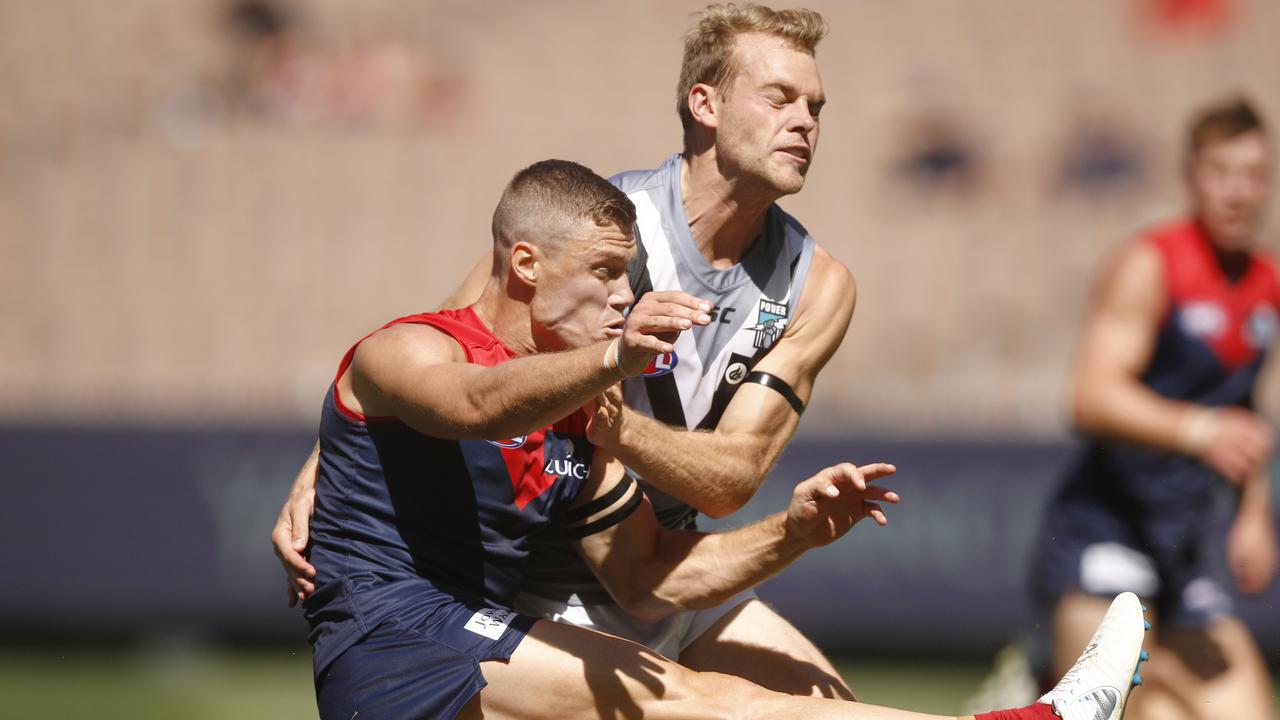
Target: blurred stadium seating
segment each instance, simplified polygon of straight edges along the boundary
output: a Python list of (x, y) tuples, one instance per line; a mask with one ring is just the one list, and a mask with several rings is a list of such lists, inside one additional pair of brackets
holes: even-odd
[[(29, 642), (170, 637), (299, 644), (305, 629), (286, 608), (266, 536), (286, 487), (307, 449), (322, 395), (348, 343), (392, 316), (434, 307), (487, 248), (490, 210), (505, 180), (522, 165), (552, 155), (578, 160), (603, 173), (655, 165), (680, 146), (673, 104), (680, 34), (699, 2), (668, 0), (634, 3), (403, 0), (343, 2), (0, 0), (0, 448), (10, 469), (0, 484), (0, 572), (10, 590), (0, 601), (0, 632)], [(1180, 210), (1182, 132), (1188, 113), (1205, 101), (1245, 91), (1280, 125), (1280, 2), (1248, 0), (1175, 3), (1156, 0), (823, 2), (808, 3), (828, 16), (832, 32), (818, 51), (828, 97), (820, 152), (804, 192), (783, 202), (859, 279), (860, 306), (845, 345), (824, 373), (801, 438), (751, 512), (776, 505), (776, 491), (822, 457), (886, 457), (903, 465), (907, 503), (887, 530), (870, 530), (799, 565), (764, 592), (831, 646), (983, 658), (1014, 632), (1034, 627), (1020, 585), (1029, 526), (1071, 442), (1064, 409), (1065, 380), (1092, 275), (1112, 247), (1145, 223)], [(1275, 665), (1280, 647), (1276, 592), (1244, 606)], [(1272, 419), (1280, 410), (1274, 369), (1260, 399)], [(871, 607), (899, 613), (886, 622), (855, 616)], [(818, 615), (805, 597), (830, 598)]]

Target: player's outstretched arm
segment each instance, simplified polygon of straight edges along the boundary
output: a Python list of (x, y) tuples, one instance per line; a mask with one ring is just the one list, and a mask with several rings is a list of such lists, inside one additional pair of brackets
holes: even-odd
[(642, 620), (653, 622), (677, 610), (712, 607), (772, 576), (809, 549), (829, 544), (849, 531), (859, 521), (869, 516), (879, 525), (888, 524), (880, 503), (898, 503), (899, 495), (871, 482), (894, 473), (893, 465), (878, 463), (858, 467), (847, 463), (829, 467), (797, 485), (787, 510), (735, 531), (714, 534), (664, 529), (657, 522), (648, 501), (639, 496), (639, 488), (625, 475), (619, 463), (602, 454), (593, 467), (593, 480), (584, 494), (594, 498), (569, 511), (568, 532), (607, 525), (579, 540), (580, 553), (621, 607)]
[(1098, 288), (1086, 325), (1074, 383), (1073, 407), (1076, 424), (1087, 432), (1147, 444), (1194, 455), (1228, 479), (1239, 483), (1262, 466), (1272, 451), (1271, 429), (1254, 414), (1240, 408), (1209, 408), (1161, 397), (1139, 380), (1154, 350), (1158, 329), (1166, 308), (1162, 259), (1153, 245), (1139, 239), (1123, 249)]
[(562, 419), (584, 405), (621, 378), (640, 373), (656, 354), (670, 352), (675, 336), (684, 329), (708, 322), (706, 303), (682, 292), (646, 294), (629, 315), (618, 338), (563, 352), (530, 354), (490, 367), (469, 363), (459, 343), (432, 326), (404, 323), (380, 330), (363, 341), (355, 352), (349, 371), (338, 380), (338, 391), (346, 398), (354, 398), (355, 410), (369, 416), (394, 416), (425, 435), (448, 439), (500, 439), (522, 435)]
[[(789, 400), (774, 389), (749, 381), (739, 388), (713, 431), (695, 432), (674, 428), (622, 406), (603, 408), (614, 412), (611, 418), (593, 427), (593, 441), (606, 448), (656, 487), (714, 518), (731, 514), (749, 501), (796, 430), (800, 416)], [(789, 385), (802, 405), (808, 404), (817, 375), (841, 344), (854, 310), (857, 289), (849, 270), (818, 247), (802, 297), (786, 333), (754, 369), (775, 376)]]

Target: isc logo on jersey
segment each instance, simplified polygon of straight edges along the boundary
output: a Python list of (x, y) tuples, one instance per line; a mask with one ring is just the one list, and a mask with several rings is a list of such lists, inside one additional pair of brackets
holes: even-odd
[(668, 374), (674, 370), (678, 364), (678, 355), (674, 352), (658, 355), (653, 359), (641, 374), (643, 377), (656, 377)]
[(524, 445), (527, 439), (527, 436), (519, 436), (506, 440), (492, 440), (486, 441), (491, 444), (504, 449), (515, 449)]

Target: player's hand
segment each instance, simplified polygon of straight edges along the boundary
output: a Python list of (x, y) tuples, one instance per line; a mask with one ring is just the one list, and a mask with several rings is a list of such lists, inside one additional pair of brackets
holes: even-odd
[(628, 376), (640, 374), (656, 355), (673, 352), (673, 343), (680, 332), (695, 326), (704, 326), (710, 323), (711, 303), (680, 291), (647, 292), (630, 310), (624, 326), (618, 349), (618, 360), (621, 370)]
[(597, 447), (612, 448), (618, 445), (625, 408), (620, 384), (614, 384), (597, 398), (594, 411), (588, 422), (586, 431), (588, 440)]
[(825, 469), (796, 486), (787, 514), (787, 530), (790, 535), (808, 547), (818, 547), (827, 545), (845, 534), (860, 520), (869, 517), (882, 526), (888, 522), (880, 503), (897, 504), (900, 499), (899, 494), (871, 482), (890, 475), (896, 471), (895, 466), (885, 463), (875, 463), (858, 467), (850, 463), (843, 463)]
[(1238, 485), (1265, 466), (1273, 451), (1273, 434), (1270, 425), (1252, 412), (1239, 408), (1230, 407), (1215, 410), (1213, 434), (1199, 456), (1202, 462), (1231, 482)]
[(314, 580), (316, 571), (306, 558), (308, 547), (309, 522), (314, 506), (315, 491), (311, 486), (291, 493), (283, 506), (271, 535), (274, 550), (284, 569), (287, 578), (288, 600), (289, 607), (293, 607), (305, 600), (315, 589)]
[(1274, 525), (1269, 508), (1259, 511), (1241, 511), (1234, 520), (1227, 537), (1227, 556), (1230, 569), (1239, 590), (1247, 594), (1259, 594), (1270, 584), (1280, 562)]

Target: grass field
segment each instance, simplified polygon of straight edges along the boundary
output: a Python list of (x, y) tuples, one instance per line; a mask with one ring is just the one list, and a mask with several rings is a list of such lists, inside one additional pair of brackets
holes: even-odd
[[(27, 652), (0, 651), (0, 716), (52, 720), (95, 718), (99, 720), (228, 720), (316, 720), (311, 681), (309, 651), (302, 647), (294, 649), (239, 651), (215, 651), (187, 648), (166, 648), (137, 652), (74, 649)], [(941, 714), (954, 714), (988, 669), (977, 664), (844, 661), (839, 666), (865, 702)], [(1280, 706), (1275, 717), (1280, 720)]]

